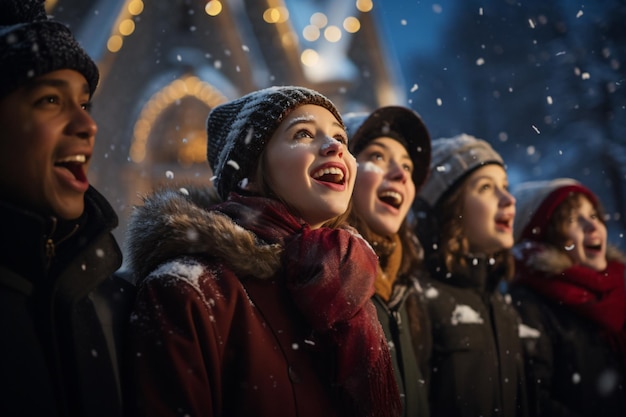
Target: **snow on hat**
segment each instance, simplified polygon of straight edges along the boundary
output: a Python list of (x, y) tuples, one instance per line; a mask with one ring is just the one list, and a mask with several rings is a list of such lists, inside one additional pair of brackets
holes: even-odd
[(208, 116), (207, 125), (208, 142), (207, 157), (214, 174), (214, 184), (221, 198), (226, 199), (229, 193), (242, 185), (242, 180), (249, 178), (255, 172), (259, 158), (265, 146), (282, 121), (291, 111), (300, 106), (309, 104), (321, 106), (329, 110), (343, 126), (342, 118), (333, 103), (323, 95), (313, 90), (302, 87), (290, 86), (280, 86), (268, 88), (250, 93), (240, 98), (215, 107)]
[(570, 195), (576, 192), (581, 193), (588, 197), (594, 206), (598, 205), (598, 200), (594, 193), (577, 181), (569, 178), (558, 178), (553, 180), (525, 182), (515, 186), (512, 193), (516, 199), (516, 212), (514, 234), (516, 241), (527, 239), (541, 242), (545, 237), (545, 233), (548, 224), (557, 207)]
[(419, 198), (425, 201), (431, 208), (435, 206), (444, 194), (467, 175), (476, 169), (488, 164), (497, 164), (504, 166), (503, 158), (485, 141), (466, 134), (462, 134), (451, 138), (442, 138), (432, 141), (432, 156), (428, 180), (419, 194)]
[(2, 63), (0, 67), (0, 98), (4, 97), (17, 89), (32, 79), (50, 72), (62, 69), (72, 69), (77, 71), (85, 77), (88, 83), (91, 96), (95, 90), (99, 77), (99, 71), (95, 63), (80, 46), (73, 36), (70, 30), (62, 23), (48, 19), (44, 6), (44, 0), (0, 0), (0, 58)]
[(431, 141), (429, 133), (420, 116), (409, 108), (398, 106), (386, 106), (378, 109), (371, 113), (364, 112), (344, 114), (343, 118), (349, 138), (349, 149), (355, 156), (363, 150), (371, 140), (382, 136), (394, 138), (406, 147), (414, 164), (413, 181), (417, 190), (424, 184), (428, 174), (431, 155)]

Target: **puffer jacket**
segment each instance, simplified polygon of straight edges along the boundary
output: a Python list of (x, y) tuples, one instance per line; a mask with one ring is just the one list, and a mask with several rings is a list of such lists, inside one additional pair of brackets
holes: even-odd
[(522, 349), (519, 337), (519, 318), (515, 310), (499, 290), (499, 284), (504, 275), (500, 268), (492, 266), (487, 258), (470, 258), (466, 275), (449, 275), (445, 273), (422, 280), (432, 331), (433, 348), (431, 358), (430, 381), (431, 415), (444, 417), (451, 416), (499, 416), (514, 417), (527, 415)]
[(133, 416), (257, 416), (290, 417), (362, 415), (398, 416), (400, 411), (400, 402), (383, 333), (375, 317), (375, 310), (370, 300), (376, 268), (376, 256), (362, 238), (349, 230), (323, 228), (312, 230), (300, 220), (293, 217), (280, 202), (264, 198), (232, 194), (227, 202), (216, 205), (208, 189), (187, 188), (159, 190), (147, 198), (131, 217), (128, 240), (130, 268), (138, 281), (138, 294), (131, 320), (131, 347), (128, 360), (132, 371), (133, 400), (128, 405)]
[(114, 280), (111, 275), (121, 266), (121, 252), (110, 231), (117, 225), (117, 217), (108, 202), (95, 189), (90, 188), (85, 195), (85, 214), (75, 222), (63, 222), (27, 211), (4, 202), (0, 203), (0, 367), (0, 416), (120, 416), (122, 412), (120, 377), (117, 363), (121, 341), (118, 337), (124, 332), (126, 297), (123, 291), (133, 289), (127, 283)]
[[(588, 268), (580, 267), (575, 268), (568, 256), (554, 248), (522, 242), (516, 246), (516, 278), (510, 290), (514, 303), (522, 318), (525, 328), (523, 335), (530, 397), (534, 416), (577, 416), (581, 417), (604, 416), (614, 417), (626, 415), (626, 340), (623, 326), (621, 333), (621, 354), (619, 347), (619, 339), (609, 337), (600, 325), (588, 316), (577, 311), (558, 296), (559, 292), (546, 293), (548, 281), (568, 282), (567, 277), (573, 273), (582, 273), (599, 274), (600, 281), (605, 280), (604, 274), (610, 274), (613, 268), (597, 273)], [(624, 277), (624, 255), (612, 247), (606, 254), (610, 264), (622, 268), (617, 270), (623, 293)], [(620, 319), (616, 311), (610, 311), (608, 306), (600, 308), (614, 320)], [(625, 312), (622, 299), (621, 318), (623, 324)], [(607, 293), (598, 294), (599, 300), (606, 299)], [(535, 288), (533, 282), (540, 286)]]

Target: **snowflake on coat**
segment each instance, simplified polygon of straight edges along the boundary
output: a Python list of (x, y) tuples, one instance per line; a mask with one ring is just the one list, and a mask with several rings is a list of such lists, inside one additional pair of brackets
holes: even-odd
[(473, 309), (469, 306), (465, 305), (457, 305), (452, 313), (451, 321), (452, 325), (463, 324), (481, 324), (484, 322), (479, 313)]

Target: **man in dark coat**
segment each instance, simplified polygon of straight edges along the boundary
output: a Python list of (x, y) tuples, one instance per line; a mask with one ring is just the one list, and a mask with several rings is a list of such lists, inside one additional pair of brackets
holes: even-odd
[(121, 416), (121, 393), (119, 371), (117, 365), (117, 325), (124, 322), (124, 281), (113, 281), (111, 275), (121, 266), (121, 252), (110, 231), (117, 225), (117, 217), (106, 199), (89, 185), (86, 175), (93, 149), (97, 127), (88, 110), (99, 77), (96, 65), (82, 49), (64, 25), (47, 18), (42, 0), (0, 0), (0, 238), (0, 416)]

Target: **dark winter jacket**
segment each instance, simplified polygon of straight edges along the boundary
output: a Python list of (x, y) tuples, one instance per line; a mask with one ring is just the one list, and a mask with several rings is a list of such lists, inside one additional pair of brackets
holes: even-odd
[(427, 345), (428, 335), (428, 322), (422, 304), (417, 286), (403, 283), (396, 283), (391, 297), (388, 303), (378, 295), (373, 296), (374, 304), (388, 343), (396, 378), (403, 401), (403, 416), (410, 417), (429, 417), (428, 394), (424, 368), (428, 366), (430, 348)]
[(488, 259), (475, 258), (469, 260), (468, 274), (448, 276), (444, 274), (422, 280), (432, 328), (433, 347), (431, 361), (430, 383), (431, 415), (445, 417), (507, 416), (527, 416), (525, 406), (526, 397), (521, 344), (518, 335), (519, 319), (515, 311), (498, 289), (498, 285), (504, 273), (491, 265)]
[[(539, 250), (535, 244), (532, 253), (522, 249), (523, 242), (516, 248), (517, 274), (515, 282), (511, 287), (511, 295), (526, 327), (523, 333), (530, 397), (536, 416), (577, 416), (584, 417), (609, 416), (626, 416), (626, 347), (622, 329), (621, 355), (599, 324), (587, 316), (576, 311), (562, 299), (546, 292), (548, 281), (564, 282), (573, 271), (573, 266), (569, 258), (562, 252), (544, 247)], [(623, 256), (615, 251), (608, 254), (608, 260), (623, 265)], [(610, 312), (608, 306), (600, 308), (617, 320), (617, 312)], [(538, 290), (533, 288), (534, 278), (539, 286)], [(623, 266), (619, 273), (623, 283)], [(622, 306), (622, 323), (625, 311)], [(586, 267), (589, 273), (596, 273)]]
[(400, 412), (400, 401), (386, 344), (371, 301), (376, 265), (374, 253), (361, 237), (347, 230), (322, 228), (313, 230), (290, 214), (280, 202), (264, 198), (232, 194), (227, 202), (215, 206), (197, 190), (161, 190), (151, 196), (133, 214), (129, 229), (130, 265), (139, 282), (138, 295), (131, 323), (132, 347), (129, 354), (137, 400), (130, 403), (132, 416), (240, 416), (305, 417), (363, 415), (397, 416)]
[(85, 195), (85, 214), (75, 222), (64, 222), (48, 219), (0, 201), (0, 411), (2, 417), (9, 416), (121, 416), (120, 384), (117, 364), (119, 340), (114, 337), (121, 331), (116, 327), (124, 322), (122, 283), (114, 282), (111, 276), (121, 264), (121, 252), (110, 232), (117, 224), (117, 218), (110, 205), (98, 192), (91, 187)]

